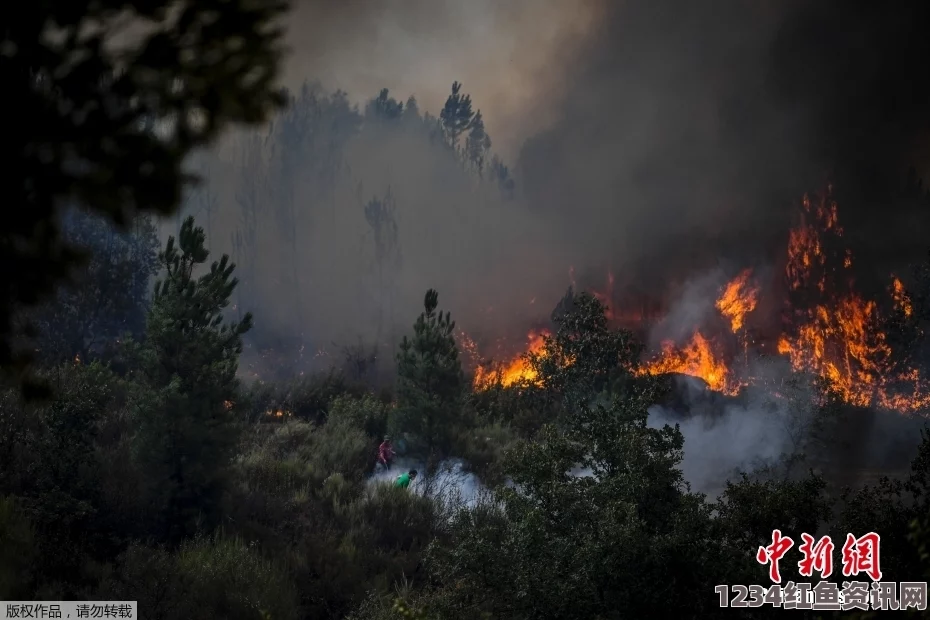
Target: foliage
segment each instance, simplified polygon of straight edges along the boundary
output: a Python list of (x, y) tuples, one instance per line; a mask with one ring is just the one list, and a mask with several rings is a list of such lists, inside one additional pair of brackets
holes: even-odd
[(140, 606), (157, 612), (165, 620), (195, 617), (219, 620), (229, 618), (259, 618), (264, 613), (272, 618), (286, 620), (300, 617), (294, 587), (284, 570), (273, 562), (261, 557), (260, 550), (237, 539), (217, 537), (211, 539), (199, 539), (184, 544), (176, 555), (162, 550), (133, 545), (120, 558), (115, 571), (102, 582), (98, 590), (98, 600), (137, 600)]
[[(0, 420), (11, 432), (0, 438), (0, 495), (6, 496), (4, 524), (10, 537), (4, 545), (20, 551), (3, 562), (3, 566), (15, 566), (21, 592), (35, 592), (38, 584), (57, 584), (55, 592), (74, 596), (80, 585), (94, 578), (89, 563), (110, 557), (133, 533), (133, 488), (123, 490), (121, 503), (114, 501), (113, 489), (121, 486), (120, 481), (133, 475), (131, 468), (110, 469), (99, 447), (115, 440), (110, 421), (119, 415), (126, 392), (126, 384), (100, 364), (84, 365), (67, 364), (47, 373), (42, 377), (55, 386), (55, 398), (43, 403), (26, 402), (13, 390), (3, 393)], [(21, 563), (27, 559), (30, 563), (24, 570)]]
[(111, 348), (120, 336), (140, 337), (144, 331), (149, 298), (149, 280), (157, 271), (158, 242), (154, 225), (147, 217), (137, 217), (128, 233), (119, 232), (109, 221), (73, 208), (64, 219), (63, 239), (66, 243), (90, 252), (90, 259), (73, 282), (60, 288), (52, 301), (31, 314), (40, 334), (37, 344), (44, 362), (54, 364), (76, 358), (87, 361)]
[(470, 95), (461, 93), (461, 86), (460, 82), (454, 82), (452, 86), (451, 91), (439, 116), (446, 142), (452, 149), (457, 149), (459, 145), (459, 137), (468, 130), (472, 128), (475, 115)]
[[(13, 314), (24, 304), (30, 306), (46, 298), (87, 255), (63, 240), (57, 218), (61, 210), (76, 204), (119, 224), (127, 224), (136, 211), (172, 214), (180, 203), (183, 186), (192, 179), (181, 167), (188, 154), (208, 144), (232, 123), (259, 124), (283, 101), (273, 88), (281, 53), (280, 30), (272, 24), (288, 6), (283, 0), (232, 2), (211, 0), (197, 3), (152, 2), (129, 5), (116, 2), (81, 3), (61, 2), (26, 5), (4, 17), (0, 77), (6, 88), (6, 110), (16, 127), (2, 143), (7, 167), (2, 192), (12, 206), (0, 241), (0, 369), (27, 362), (26, 354), (15, 355), (11, 340)], [(130, 37), (123, 36), (126, 23), (145, 24)]]
[(482, 426), (474, 425), (463, 430), (458, 442), (459, 449), (468, 469), (476, 474), (481, 480), (494, 485), (503, 483), (506, 476), (506, 454), (515, 444), (517, 436), (511, 428), (498, 423), (494, 423)]
[[(435, 603), (443, 609), (443, 617), (460, 618), (486, 611), (493, 617), (546, 618), (638, 617), (650, 609), (674, 611), (676, 616), (693, 612), (703, 580), (694, 577), (714, 570), (715, 557), (709, 544), (710, 515), (698, 496), (688, 494), (676, 466), (681, 456), (682, 437), (675, 428), (651, 429), (646, 426), (646, 413), (619, 401), (612, 406), (578, 410), (571, 427), (564, 435), (549, 425), (535, 441), (523, 443), (512, 452), (510, 472), (515, 487), (499, 491), (499, 504), (459, 513), (453, 525), (454, 544), (444, 547), (436, 546), (431, 558), (436, 577), (449, 586), (440, 592)], [(655, 587), (673, 582), (675, 587)]]
[(424, 307), (414, 326), (414, 336), (409, 339), (405, 336), (400, 345), (397, 356), (398, 366), (397, 406), (396, 415), (392, 422), (396, 430), (414, 434), (419, 440), (430, 459), (441, 458), (448, 454), (461, 408), (465, 380), (454, 335), (455, 324), (448, 313), (437, 312), (439, 294), (431, 289), (425, 294)]
[[(450, 314), (439, 312), (436, 291), (427, 292), (423, 310), (397, 356), (397, 398), (372, 393), (360, 352), (356, 367), (241, 387), (236, 378), (243, 335), (252, 323), (250, 314), (229, 323), (234, 268), (225, 256), (209, 267), (203, 232), (188, 219), (158, 257), (164, 270), (142, 328), (120, 351), (120, 373), (100, 363), (62, 363), (43, 370), (56, 395), (44, 404), (24, 402), (15, 390), (0, 391), (0, 594), (9, 598), (134, 599), (154, 617), (259, 618), (624, 618), (664, 612), (675, 617), (719, 617), (713, 585), (764, 582), (764, 572), (752, 555), (776, 527), (798, 540), (800, 532), (880, 530), (885, 572), (911, 575), (925, 569), (930, 440), (926, 438), (908, 478), (849, 493), (837, 518), (831, 513), (837, 502), (823, 478), (796, 472), (802, 460), (786, 462), (785, 472), (757, 471), (736, 476), (717, 499), (691, 492), (680, 469), (685, 442), (679, 428), (650, 426), (648, 411), (660, 392), (656, 381), (636, 375), (639, 345), (628, 332), (609, 329), (604, 307), (593, 296), (568, 294), (553, 317), (556, 329), (542, 353), (530, 359), (540, 382), (470, 394), (461, 368)], [(274, 185), (276, 225), (293, 233), (279, 240), (294, 260), (300, 255), (295, 233), (308, 215), (299, 195), (325, 205), (345, 169), (343, 150), (358, 132), (439, 132), (456, 146), (440, 152), (464, 164), (461, 168), (493, 180), (497, 166), (480, 115), (457, 84), (439, 120), (420, 113), (415, 100), (399, 103), (384, 90), (360, 113), (343, 97), (308, 87), (295, 96), (254, 159), (263, 185), (247, 197), (254, 217), (261, 190)], [(103, 315), (140, 312), (148, 277), (146, 261), (125, 248), (148, 238), (146, 233), (125, 246), (90, 243), (97, 253), (87, 272), (95, 287), (60, 295), (64, 299), (116, 301), (81, 329), (98, 336)], [(387, 430), (408, 440), (434, 473), (458, 463), (491, 491), (467, 506), (421, 482), (400, 490), (388, 482), (397, 472), (372, 475), (377, 446)], [(791, 457), (823, 452), (841, 424), (827, 388), (797, 376), (780, 391), (791, 410)], [(365, 204), (377, 254), (389, 263), (399, 256), (391, 192)], [(88, 220), (74, 230), (92, 240), (106, 240), (110, 230)], [(105, 278), (108, 247), (120, 268)], [(819, 407), (806, 407), (811, 393), (825, 396)], [(796, 579), (795, 563), (785, 562), (782, 571)], [(103, 289), (129, 292), (117, 301)]]
[[(586, 374), (558, 365), (548, 367), (561, 389), (546, 396), (558, 407), (535, 409), (538, 395), (510, 389), (465, 397), (448, 314), (439, 315), (436, 294), (430, 295), (400, 364), (408, 383), (399, 387), (397, 408), (333, 374), (243, 388), (234, 381), (240, 323), (224, 324), (222, 310), (234, 283), (229, 265), (197, 275), (195, 267), (207, 259), (198, 230), (186, 224), (180, 247), (158, 288), (144, 341), (130, 345), (132, 372), (122, 378), (100, 364), (65, 364), (49, 373), (57, 398), (42, 406), (22, 402), (14, 390), (0, 393), (0, 417), (11, 432), (0, 439), (0, 584), (10, 596), (138, 600), (157, 617), (239, 617), (464, 618), (635, 618), (657, 611), (680, 617), (718, 617), (716, 597), (707, 595), (716, 583), (759, 583), (764, 570), (751, 555), (778, 527), (791, 536), (837, 528), (882, 531), (884, 569), (911, 573), (924, 567), (912, 522), (926, 511), (929, 441), (922, 446), (910, 477), (850, 497), (838, 520), (830, 514), (835, 501), (819, 477), (768, 476), (765, 471), (736, 478), (714, 502), (690, 491), (679, 469), (685, 442), (678, 428), (649, 426), (646, 411), (655, 394), (652, 384), (627, 380), (622, 359), (605, 349), (621, 335), (602, 329), (594, 303), (549, 344), (558, 355), (589, 365)], [(377, 445), (388, 424), (423, 402), (455, 402), (455, 418), (437, 418), (449, 450), (494, 491), (471, 505), (453, 504), (441, 495), (396, 488), (370, 478)], [(177, 439), (185, 475), (171, 480), (166, 436)], [(512, 425), (523, 413), (557, 414), (537, 426)], [(286, 406), (302, 414), (267, 419), (249, 413)], [(198, 503), (182, 504), (182, 484)], [(816, 446), (801, 432), (797, 440), (806, 450)], [(795, 577), (794, 563), (782, 563), (784, 574)], [(811, 438), (827, 431), (806, 425)], [(159, 537), (173, 544), (152, 546)]]
[[(557, 328), (554, 336), (547, 336), (542, 351), (530, 356), (529, 361), (550, 400), (564, 400), (570, 407), (581, 406), (609, 387), (618, 374), (625, 375), (637, 364), (642, 347), (627, 330), (611, 330), (608, 326), (604, 307), (598, 299), (586, 292), (576, 296), (570, 289), (552, 317)], [(647, 398), (656, 396), (648, 393)]]
[(152, 390), (136, 403), (138, 428), (137, 447), (141, 461), (154, 476), (153, 506), (165, 539), (175, 539), (192, 532), (196, 519), (216, 522), (227, 469), (238, 441), (237, 425), (226, 403), (234, 401), (238, 384), (236, 374), (242, 336), (251, 326), (251, 315), (247, 314), (242, 321), (224, 324), (223, 312), (237, 283), (227, 256), (212, 264), (207, 273), (196, 278), (194, 269), (208, 260), (203, 229), (194, 226), (193, 218), (188, 218), (182, 227), (177, 244), (172, 236), (158, 257), (165, 269), (165, 278), (156, 284), (153, 305), (149, 317), (147, 337), (139, 352), (141, 380)]
[(343, 394), (335, 398), (331, 404), (327, 422), (343, 427), (363, 430), (368, 438), (379, 440), (385, 433), (387, 429), (387, 408), (384, 403), (369, 393), (359, 397)]
[(876, 484), (848, 490), (842, 496), (845, 507), (841, 519), (841, 528), (845, 531), (878, 531), (882, 537), (882, 566), (889, 574), (918, 575), (924, 570), (919, 550), (911, 540), (913, 521), (925, 519), (930, 512), (930, 432), (924, 430), (922, 434), (922, 440), (908, 476), (901, 479), (882, 477)]

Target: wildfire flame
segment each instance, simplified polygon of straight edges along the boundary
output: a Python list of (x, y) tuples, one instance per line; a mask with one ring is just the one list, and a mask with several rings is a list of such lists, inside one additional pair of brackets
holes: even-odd
[[(862, 406), (874, 405), (906, 412), (915, 412), (930, 405), (930, 397), (917, 370), (913, 368), (899, 368), (886, 334), (882, 331), (878, 306), (874, 301), (865, 301), (852, 290), (834, 297), (819, 299), (805, 310), (794, 310), (800, 320), (781, 337), (778, 344), (779, 352), (788, 356), (794, 369), (809, 371), (828, 379), (846, 403)], [(805, 239), (806, 245), (801, 244), (798, 237), (790, 237), (786, 270), (792, 292), (800, 290), (805, 282), (816, 280), (816, 288), (821, 294), (827, 290), (826, 266), (827, 258), (819, 237)], [(842, 237), (842, 229), (838, 225), (836, 203), (824, 194), (814, 207), (808, 197), (804, 197), (801, 228), (816, 230), (815, 226), (805, 222), (811, 220), (819, 225), (822, 232)], [(912, 311), (902, 283), (895, 277), (892, 282), (892, 300), (907, 317)], [(851, 253), (846, 249), (844, 267), (851, 265)], [(814, 275), (815, 267), (821, 267), (819, 275)]]
[(751, 281), (752, 269), (747, 269), (736, 278), (726, 285), (722, 294), (715, 305), (722, 315), (730, 320), (731, 330), (735, 333), (741, 330), (746, 316), (756, 308), (758, 302), (759, 288)]
[(892, 283), (892, 296), (896, 308), (907, 318), (911, 317), (913, 310), (912, 304), (907, 294), (901, 281), (896, 277), (894, 277)]
[[(789, 232), (784, 272), (789, 292), (789, 317), (777, 342), (777, 350), (795, 371), (809, 372), (826, 379), (845, 402), (859, 406), (874, 406), (911, 413), (930, 408), (930, 391), (919, 371), (896, 358), (887, 335), (882, 330), (882, 319), (878, 303), (865, 300), (853, 290), (850, 274), (853, 258), (849, 249), (838, 247), (844, 231), (839, 223), (837, 203), (829, 197), (833, 188), (813, 200), (805, 195), (801, 202), (800, 222)], [(755, 311), (759, 302), (760, 288), (753, 279), (752, 269), (746, 269), (722, 288), (715, 307), (729, 325), (730, 332), (709, 336), (696, 329), (688, 343), (662, 342), (660, 353), (634, 370), (638, 375), (678, 373), (702, 378), (712, 390), (732, 395), (754, 380), (736, 367), (739, 361), (728, 359), (724, 352), (726, 340), (735, 338), (747, 348), (745, 329), (747, 317)], [(505, 387), (537, 379), (523, 354), (509, 362), (495, 367), (477, 365), (474, 384), (476, 389), (483, 389), (498, 382)], [(906, 319), (913, 315), (913, 306), (902, 282), (893, 276), (890, 287), (890, 296), (896, 310)], [(529, 333), (527, 352), (539, 354), (543, 350), (545, 331)], [(612, 300), (613, 274), (608, 273), (607, 292), (594, 292), (606, 304)], [(569, 274), (574, 286), (574, 269)], [(844, 274), (839, 281), (835, 274)], [(625, 316), (621, 310), (616, 317)]]
[(724, 361), (715, 354), (713, 344), (699, 332), (695, 332), (690, 342), (682, 348), (677, 348), (674, 342), (668, 341), (663, 343), (661, 356), (636, 370), (638, 375), (659, 375), (673, 373), (689, 375), (703, 379), (711, 389), (728, 394), (737, 394), (741, 385), (733, 380)]
[(483, 365), (479, 364), (476, 368), (473, 385), (477, 389), (486, 389), (495, 385), (500, 385), (506, 387), (522, 384), (536, 382), (537, 374), (530, 364), (528, 354), (542, 355), (544, 351), (545, 343), (545, 338), (551, 335), (547, 329), (539, 331), (530, 331), (528, 335), (528, 345), (525, 353), (502, 365), (487, 364)]

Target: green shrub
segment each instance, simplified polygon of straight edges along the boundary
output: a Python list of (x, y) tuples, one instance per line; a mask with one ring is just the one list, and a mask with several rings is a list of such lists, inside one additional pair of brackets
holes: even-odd
[(351, 427), (363, 430), (368, 437), (375, 438), (380, 442), (387, 429), (387, 407), (381, 400), (370, 394), (366, 394), (360, 397), (356, 397), (349, 395), (342, 395), (335, 398), (330, 406), (328, 422), (333, 423), (345, 424)]
[(370, 440), (361, 429), (342, 421), (326, 423), (314, 436), (312, 442), (312, 454), (311, 459), (318, 469), (327, 476), (338, 473), (343, 475), (348, 481), (359, 483), (363, 481), (374, 466), (376, 456)]
[(460, 438), (461, 456), (466, 464), (466, 469), (472, 471), (487, 484), (492, 485), (502, 482), (504, 478), (504, 455), (508, 449), (514, 445), (516, 438), (510, 427), (499, 423), (494, 423), (472, 429), (465, 430)]
[(365, 494), (352, 507), (353, 524), (357, 527), (363, 526), (370, 539), (371, 544), (384, 551), (420, 551), (428, 545), (439, 517), (436, 504), (427, 497), (415, 494), (406, 489), (396, 488), (389, 484), (381, 483), (372, 485), (366, 489)]
[(195, 618), (210, 620), (258, 619), (266, 615), (275, 620), (297, 619), (299, 615), (295, 589), (288, 575), (274, 563), (260, 556), (256, 548), (239, 540), (219, 537), (211, 540), (197, 540), (186, 543), (175, 553), (133, 545), (121, 557), (116, 571), (101, 583), (98, 595), (103, 600), (137, 600), (146, 617), (168, 620)]
[(284, 410), (300, 419), (317, 423), (323, 423), (326, 419), (334, 399), (342, 395), (360, 395), (365, 392), (361, 387), (351, 383), (339, 372), (334, 369), (326, 373), (316, 374), (296, 379), (280, 387), (279, 403)]

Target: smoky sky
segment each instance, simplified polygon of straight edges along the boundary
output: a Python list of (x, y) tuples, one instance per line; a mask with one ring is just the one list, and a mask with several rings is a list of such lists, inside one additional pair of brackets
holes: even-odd
[[(566, 93), (556, 125), (526, 140), (519, 163), (528, 203), (536, 209), (566, 213), (566, 226), (580, 231), (575, 245), (674, 269), (700, 261), (712, 262), (722, 254), (751, 255), (781, 247), (792, 208), (803, 193), (835, 182), (841, 216), (855, 240), (858, 234), (874, 245), (910, 246), (925, 244), (924, 226), (915, 226), (914, 213), (893, 211), (891, 187), (901, 184), (910, 163), (926, 171), (930, 92), (926, 69), (930, 48), (930, 4), (919, 2), (673, 2), (661, 1), (613, 3), (563, 87)], [(595, 233), (584, 221), (600, 221)]]
[(575, 56), (581, 49), (595, 19), (603, 12), (604, 0), (510, 0), (506, 2), (480, 0), (295, 0), (286, 25), (290, 53), (285, 66), (285, 81), (292, 89), (307, 79), (320, 80), (326, 87), (344, 89), (354, 101), (364, 101), (385, 87), (402, 100), (413, 94), (424, 108), (435, 111), (441, 108), (453, 80), (462, 82), (484, 116), (498, 152), (510, 158), (525, 138), (555, 118), (551, 100), (560, 96), (560, 85)]
[(562, 214), (565, 246), (579, 248), (583, 264), (593, 248), (618, 267), (636, 261), (673, 263), (715, 260), (708, 247), (720, 248), (738, 260), (777, 248), (799, 196), (834, 182), (844, 218), (853, 233), (867, 231), (865, 245), (921, 245), (923, 220), (908, 211), (888, 217), (889, 187), (900, 185), (909, 164), (930, 173), (930, 86), (926, 68), (930, 55), (930, 5), (919, 1), (880, 3), (857, 0), (746, 2), (741, 0), (628, 2), (535, 0), (455, 2), (448, 0), (298, 0), (288, 21), (289, 57), (285, 73), (290, 86), (311, 77), (361, 100), (386, 87), (400, 98), (415, 94), (427, 110), (439, 110), (452, 80), (462, 81), (485, 116), (496, 150), (516, 162), (527, 206)]
[[(422, 110), (437, 116), (454, 80), (460, 81), (484, 116), (494, 151), (504, 156), (517, 179), (517, 198), (508, 201), (475, 186), (417, 136), (365, 130), (345, 145), (340, 175), (324, 202), (312, 186), (301, 189), (297, 259), (287, 257), (273, 224), (274, 196), (266, 195), (253, 276), (266, 289), (240, 302), (255, 313), (257, 323), (290, 338), (299, 333), (314, 348), (370, 335), (378, 295), (373, 291), (369, 233), (361, 203), (390, 191), (396, 199), (403, 267), (391, 284), (392, 331), (408, 330), (429, 287), (440, 290), (440, 302), (470, 334), (492, 325), (496, 334), (521, 334), (536, 320), (545, 320), (575, 273), (580, 287), (603, 286), (609, 269), (620, 289), (659, 299), (672, 283), (680, 291), (711, 272), (725, 278), (748, 266), (774, 274), (785, 251), (787, 229), (802, 194), (835, 182), (840, 217), (857, 252), (924, 254), (927, 209), (908, 208), (890, 189), (903, 180), (910, 163), (928, 173), (928, 4), (846, 1), (716, 2), (514, 0), (510, 2), (434, 0), (299, 0), (287, 20), (288, 55), (283, 74), (289, 88), (318, 80), (327, 93), (342, 88), (360, 108), (383, 87), (401, 101), (415, 95)], [(238, 262), (254, 260), (234, 253), (231, 241), (243, 226), (235, 198), (251, 169), (241, 167), (242, 149), (231, 138), (209, 166), (208, 180), (219, 200), (209, 227), (216, 252), (232, 252)], [(297, 272), (299, 287), (284, 284), (290, 271)], [(319, 163), (306, 159), (297, 168), (310, 171)]]

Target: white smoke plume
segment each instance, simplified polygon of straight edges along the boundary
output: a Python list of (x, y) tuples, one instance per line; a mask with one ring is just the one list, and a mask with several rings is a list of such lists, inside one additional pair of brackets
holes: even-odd
[(426, 480), (426, 462), (400, 457), (394, 460), (390, 468), (386, 470), (377, 465), (367, 484), (378, 484), (391, 483), (400, 475), (415, 469), (419, 474), (410, 484), (411, 491), (423, 495), (428, 489), (431, 495), (457, 505), (474, 506), (482, 495), (487, 494), (489, 491), (474, 474), (466, 471), (462, 459), (451, 459), (441, 462), (432, 480)]
[(720, 415), (699, 414), (685, 419), (659, 405), (650, 408), (648, 425), (653, 428), (660, 428), (666, 424), (673, 426), (677, 423), (684, 438), (684, 456), (680, 467), (685, 480), (690, 483), (692, 490), (713, 495), (721, 492), (727, 480), (734, 480), (740, 472), (752, 472), (761, 468), (777, 466), (795, 448), (796, 440), (789, 431), (796, 416), (787, 405), (770, 409), (759, 406), (734, 404), (724, 407)]

